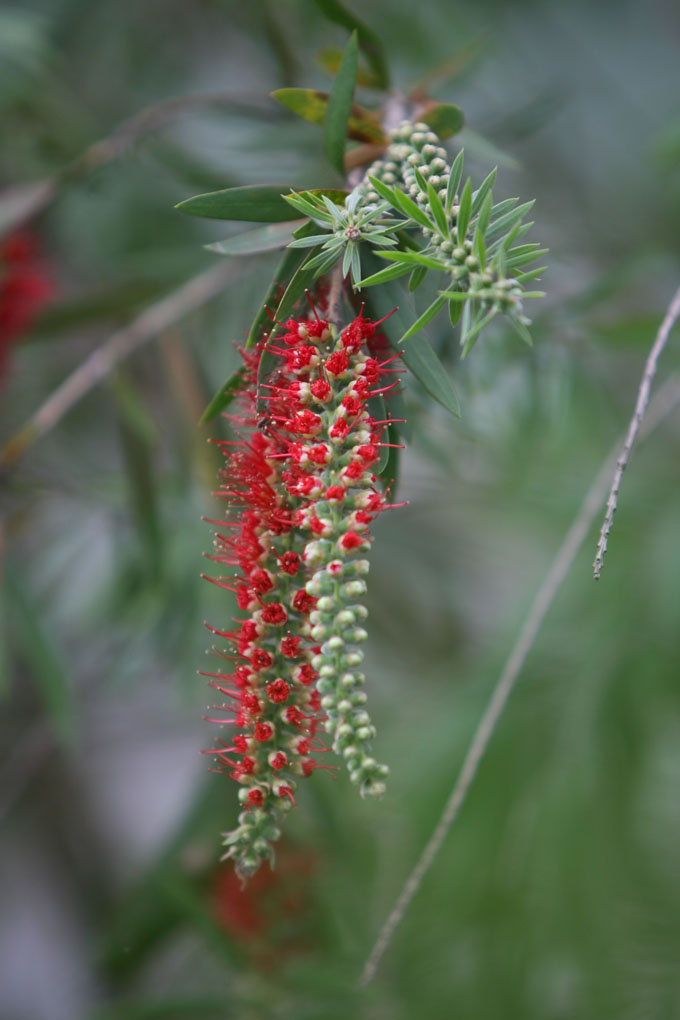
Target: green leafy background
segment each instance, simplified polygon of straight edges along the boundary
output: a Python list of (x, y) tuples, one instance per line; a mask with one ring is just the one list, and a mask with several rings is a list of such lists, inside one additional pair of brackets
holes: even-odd
[[(417, 6), (370, 0), (361, 9), (358, 103), (371, 108), (387, 69), (375, 38), (382, 39), (393, 83), (463, 107), (467, 126), (447, 144), (465, 143), (467, 168), (479, 181), (498, 163), (497, 195), (536, 198), (534, 236), (552, 249), (528, 348), (500, 321), (462, 362), (448, 324), (437, 319), (426, 335), (456, 384), (462, 417), (455, 419), (410, 380), (404, 397), (414, 441), (401, 460), (399, 497), (410, 502), (376, 524), (367, 665), (380, 759), (393, 763), (388, 796), (378, 805), (362, 803), (345, 780), (318, 773), (305, 785), (283, 841), (275, 880), (250, 896), (260, 930), (249, 931), (219, 858), (219, 834), (235, 823), (235, 787), (205, 770), (207, 688), (197, 676), (208, 638), (201, 621), (228, 621), (235, 610), (226, 594), (199, 579), (218, 456), (205, 440), (225, 427), (196, 425), (206, 404), (239, 361), (232, 343), (245, 340), (280, 254), (234, 258), (234, 277), (222, 296), (145, 346), (75, 408), (2, 482), (2, 726), (0, 892), (0, 1014), (12, 1020), (131, 1020), (135, 1018), (467, 1018), (672, 1020), (680, 1016), (680, 485), (680, 415), (677, 411), (634, 453), (601, 582), (592, 582), (593, 532), (551, 611), (463, 811), (368, 990), (358, 993), (355, 982), (375, 935), (436, 820), (521, 619), (593, 475), (630, 415), (645, 353), (680, 276), (680, 113), (677, 105), (679, 14), (670, 0), (508, 2), (423, 0)], [(54, 179), (55, 195), (32, 222), (59, 293), (17, 349), (0, 398), (0, 435), (9, 437), (99, 342), (219, 257), (204, 248), (243, 228), (179, 215), (172, 207), (192, 195), (240, 185), (343, 186), (324, 156), (323, 133), (267, 97), (280, 87), (329, 90), (353, 26), (335, 0), (105, 2), (101, 0), (24, 0), (0, 6), (0, 214), (7, 223), (41, 180)], [(206, 97), (138, 138), (121, 156), (89, 169), (76, 161), (88, 147), (144, 108), (174, 96)], [(660, 365), (664, 377), (680, 367), (677, 335)], [(418, 314), (433, 300), (426, 282), (413, 296)]]

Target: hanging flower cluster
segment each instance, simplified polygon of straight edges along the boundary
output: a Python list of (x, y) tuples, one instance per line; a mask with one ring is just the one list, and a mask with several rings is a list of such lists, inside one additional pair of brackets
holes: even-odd
[(376, 733), (366, 710), (360, 645), (365, 639), (366, 608), (358, 601), (365, 592), (371, 521), (388, 505), (377, 488), (376, 469), (387, 421), (376, 421), (369, 412), (368, 400), (392, 386), (380, 383), (389, 360), (371, 354), (377, 326), (360, 315), (341, 331), (322, 319), (288, 319), (282, 333), (266, 346), (281, 362), (267, 381), (259, 381), (269, 412), (257, 425), (256, 378), (262, 351), (246, 352), (241, 415), (232, 417), (243, 432), (240, 441), (224, 445), (228, 460), (217, 495), (229, 505), (227, 520), (216, 522), (214, 562), (239, 568), (239, 575), (210, 578), (216, 583), (235, 592), (242, 617), (233, 631), (210, 629), (231, 644), (231, 651), (217, 653), (237, 662), (231, 673), (209, 673), (210, 683), (226, 700), (211, 721), (235, 726), (231, 740), (210, 749), (219, 770), (226, 771), (242, 786), (238, 796), (243, 806), (237, 829), (226, 836), (227, 853), (242, 876), (250, 875), (273, 854), (272, 843), (279, 839), (281, 818), (293, 805), (297, 781), (320, 767), (326, 733), (332, 750), (343, 758), (362, 796), (382, 796), (388, 769), (374, 759), (369, 746)]
[(21, 231), (7, 236), (0, 245), (0, 383), (6, 374), (12, 346), (32, 322), (39, 309), (52, 294), (52, 285), (38, 259), (35, 242), (31, 236)]

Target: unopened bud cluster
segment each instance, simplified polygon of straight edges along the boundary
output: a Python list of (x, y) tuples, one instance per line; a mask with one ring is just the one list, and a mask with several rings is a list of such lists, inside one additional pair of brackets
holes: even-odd
[[(365, 203), (380, 202), (380, 197), (371, 184), (369, 178), (374, 177), (393, 187), (398, 187), (409, 195), (426, 212), (429, 200), (427, 192), (422, 189), (416, 177), (416, 170), (426, 184), (431, 185), (445, 207), (451, 170), (446, 151), (438, 142), (438, 136), (424, 123), (403, 121), (393, 133), (385, 156), (372, 164), (358, 188)], [(522, 312), (523, 287), (516, 281), (505, 277), (496, 266), (489, 264), (483, 266), (474, 245), (475, 220), (471, 219), (464, 238), (458, 241), (442, 236), (436, 229), (420, 228), (428, 244), (425, 252), (436, 257), (443, 270), (450, 272), (454, 290), (472, 295), (483, 311), (495, 308), (498, 312), (514, 314), (519, 321), (526, 325), (531, 322)], [(446, 215), (454, 239), (458, 217), (460, 196), (455, 194)]]

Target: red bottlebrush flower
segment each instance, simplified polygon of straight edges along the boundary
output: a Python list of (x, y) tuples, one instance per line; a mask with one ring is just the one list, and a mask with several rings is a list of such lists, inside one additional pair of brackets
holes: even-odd
[(231, 678), (218, 676), (212, 686), (232, 700), (220, 707), (239, 729), (230, 746), (213, 749), (217, 771), (225, 771), (241, 784), (239, 826), (226, 837), (227, 851), (241, 876), (251, 875), (273, 852), (283, 814), (295, 805), (296, 779), (324, 767), (316, 759), (315, 735), (323, 727), (364, 795), (381, 795), (387, 769), (372, 758), (368, 749), (375, 732), (364, 706), (363, 675), (355, 671), (363, 657), (356, 645), (367, 636), (361, 625), (367, 612), (356, 600), (365, 590), (366, 560), (356, 558), (371, 545), (367, 525), (385, 506), (372, 474), (385, 424), (374, 421), (367, 408), (368, 397), (379, 376), (379, 362), (369, 354), (368, 341), (374, 338), (376, 325), (359, 316), (339, 333), (323, 320), (288, 319), (281, 341), (269, 346), (282, 360), (266, 382), (267, 430), (257, 429), (255, 384), (261, 352), (244, 353), (246, 368), (241, 413), (233, 418), (243, 433), (241, 442), (231, 446), (218, 494), (228, 506), (227, 532), (217, 534), (215, 561), (232, 565), (240, 571), (235, 589), (239, 606), (246, 615), (234, 632), (214, 630), (230, 641), (238, 656)]
[(271, 625), (283, 625), (287, 620), (287, 614), (285, 608), (279, 603), (272, 603), (265, 606), (262, 610), (261, 616), (263, 621)]
[(38, 257), (35, 242), (31, 236), (22, 232), (17, 232), (4, 239), (0, 245), (0, 383), (6, 375), (12, 347), (33, 322), (39, 310), (53, 294), (53, 285)]
[(278, 678), (267, 686), (267, 695), (272, 702), (279, 703), (283, 703), (288, 699), (290, 692), (290, 686), (284, 679)]

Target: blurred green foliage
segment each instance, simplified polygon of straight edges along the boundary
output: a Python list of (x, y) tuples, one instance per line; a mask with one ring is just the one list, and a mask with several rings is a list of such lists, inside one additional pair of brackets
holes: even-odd
[[(356, 978), (377, 931), (435, 822), (524, 612), (598, 465), (628, 420), (646, 350), (679, 276), (680, 207), (677, 84), (678, 11), (668, 0), (586, 3), (425, 0), (414, 7), (373, 0), (362, 6), (363, 74), (384, 74), (370, 30), (381, 36), (397, 88), (422, 87), (466, 111), (465, 155), (481, 175), (499, 162), (498, 196), (537, 195), (533, 215), (552, 254), (530, 351), (501, 324), (461, 363), (444, 322), (430, 331), (431, 342), (451, 371), (462, 406), (462, 421), (434, 407), (415, 383), (404, 396), (416, 438), (401, 465), (401, 495), (410, 506), (380, 520), (371, 577), (368, 667), (381, 758), (394, 765), (389, 795), (379, 806), (359, 802), (345, 780), (317, 773), (302, 790), (274, 878), (244, 901), (218, 862), (219, 832), (234, 825), (234, 785), (204, 769), (206, 687), (194, 674), (207, 643), (202, 621), (229, 621), (235, 606), (198, 577), (218, 459), (204, 440), (223, 426), (197, 427), (205, 403), (238, 362), (232, 343), (244, 340), (276, 264), (276, 254), (257, 255), (225, 294), (136, 353), (106, 385), (92, 392), (2, 481), (3, 611), (1, 650), (4, 760), (0, 780), (6, 839), (1, 855), (3, 1016), (19, 1020), (162, 1018), (473, 1018), (670, 1020), (680, 1015), (680, 635), (680, 416), (673, 415), (631, 461), (601, 582), (591, 582), (592, 548), (583, 549), (538, 640), (463, 812), (366, 993), (356, 992)], [(292, 0), (108, 3), (97, 0), (31, 0), (0, 6), (0, 175), (6, 216), (48, 179), (55, 191), (31, 224), (58, 295), (18, 346), (0, 396), (0, 435), (8, 437), (93, 348), (155, 299), (215, 262), (202, 245), (224, 240), (225, 226), (179, 216), (172, 206), (197, 191), (249, 184), (337, 182), (323, 156), (321, 133), (266, 98), (281, 86), (330, 87), (327, 49), (343, 50), (349, 37), (335, 3)], [(90, 170), (77, 160), (128, 118), (171, 97), (217, 93), (231, 100), (196, 102)], [(664, 375), (679, 366), (677, 337), (663, 358)], [(414, 296), (421, 312), (432, 299), (425, 285)]]

